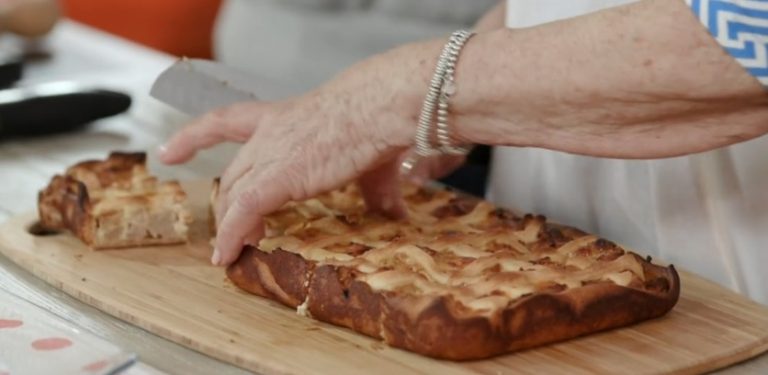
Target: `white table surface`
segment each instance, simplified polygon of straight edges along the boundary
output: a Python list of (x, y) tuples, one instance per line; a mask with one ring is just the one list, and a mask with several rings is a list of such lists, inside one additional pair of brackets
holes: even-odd
[[(0, 184), (0, 222), (13, 215), (34, 210), (38, 190), (46, 185), (51, 176), (62, 171), (69, 165), (88, 158), (102, 158), (111, 150), (152, 150), (186, 119), (147, 96), (149, 88), (156, 75), (173, 62), (175, 58), (65, 20), (43, 44), (52, 54), (51, 58), (34, 62), (26, 69), (24, 83), (74, 80), (129, 92), (135, 100), (128, 114), (101, 121), (83, 132), (44, 139), (0, 142), (0, 175), (7, 182)], [(69, 296), (38, 279), (0, 255), (0, 288), (58, 315), (82, 329), (96, 334), (138, 355), (142, 362), (140, 370), (152, 374), (155, 369), (173, 374), (242, 374), (246, 371), (190, 350), (112, 317)], [(190, 179), (208, 178), (218, 174), (234, 152), (233, 146), (221, 146), (198, 156), (191, 164), (172, 168), (160, 166), (150, 154), (150, 168), (156, 173), (167, 178)], [(768, 354), (721, 372), (729, 374), (768, 374)]]
[[(43, 187), (55, 173), (61, 173), (67, 165), (88, 158), (102, 158), (111, 150), (153, 150), (186, 118), (148, 97), (147, 93), (155, 77), (176, 59), (174, 58), (71, 22), (64, 22), (58, 26), (52, 36), (42, 43), (45, 49), (51, 52), (52, 58), (33, 62), (25, 72), (24, 84), (66, 80), (74, 80), (131, 93), (134, 100), (130, 113), (99, 122), (84, 132), (53, 137), (44, 139), (0, 142), (0, 177), (13, 183), (0, 183), (0, 222), (13, 215), (35, 209), (37, 191)], [(137, 355), (143, 363), (133, 372), (153, 374), (151, 367), (172, 374), (241, 374), (246, 372), (240, 369), (185, 348), (124, 322), (76, 300), (23, 270), (4, 257), (0, 255), (0, 288), (9, 292), (64, 318), (83, 330), (90, 331)], [(189, 165), (172, 168), (160, 166), (150, 153), (150, 168), (164, 177), (186, 179), (205, 178), (218, 174), (231, 152), (231, 147), (221, 147), (212, 152), (202, 155)]]

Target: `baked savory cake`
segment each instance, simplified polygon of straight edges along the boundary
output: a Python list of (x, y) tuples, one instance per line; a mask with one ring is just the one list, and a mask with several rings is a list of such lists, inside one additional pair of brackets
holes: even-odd
[(301, 202), (292, 202), (266, 218), (267, 235), (257, 247), (246, 247), (237, 261), (228, 268), (228, 276), (239, 288), (296, 309), (298, 313), (385, 341), (389, 345), (437, 358), (463, 360), (484, 358), (634, 323), (664, 315), (678, 301), (680, 282), (674, 267), (660, 267), (612, 242), (567, 226), (548, 223), (543, 216), (519, 216), (484, 201), (445, 190), (404, 187), (409, 213), (408, 220), (394, 221), (366, 212), (362, 198), (354, 185)]
[(112, 153), (106, 160), (81, 162), (71, 167), (62, 175), (55, 175), (49, 185), (39, 193), (38, 204), (40, 223), (44, 228), (55, 230), (68, 230), (93, 249), (100, 249), (185, 243), (188, 238), (188, 227), (192, 220), (192, 215), (187, 203), (187, 195), (177, 181), (158, 182), (157, 178), (149, 174), (145, 164), (147, 156), (143, 153)]

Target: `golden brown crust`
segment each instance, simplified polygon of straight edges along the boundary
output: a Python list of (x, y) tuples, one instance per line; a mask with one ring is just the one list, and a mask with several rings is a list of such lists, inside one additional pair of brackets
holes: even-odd
[(85, 161), (68, 168), (64, 175), (54, 176), (50, 183), (38, 196), (38, 208), (41, 225), (53, 230), (68, 230), (94, 249), (170, 244), (186, 242), (186, 229), (192, 218), (186, 202), (186, 194), (178, 182), (174, 181), (159, 183), (155, 177), (149, 175), (145, 165), (146, 157), (145, 153), (113, 153), (104, 161), (93, 160)]
[[(344, 273), (355, 272), (345, 267), (323, 266), (316, 268), (314, 263), (294, 254), (279, 250), (269, 254), (248, 246), (237, 262), (228, 268), (227, 274), (234, 284), (251, 293), (280, 302), (294, 309), (309, 295), (307, 310), (312, 318), (351, 329), (374, 338), (382, 339), (389, 345), (436, 358), (455, 360), (480, 359), (560, 341), (588, 334), (632, 324), (664, 315), (673, 308), (679, 298), (680, 286), (679, 277), (673, 266), (665, 268), (647, 264), (666, 287), (657, 293), (649, 292), (608, 284), (594, 284), (559, 293), (545, 293), (528, 296), (508, 307), (494, 319), (483, 317), (456, 317), (448, 306), (451, 302), (448, 297), (440, 297), (433, 300), (415, 320), (398, 307), (421, 301), (391, 292), (375, 292), (365, 283), (358, 281), (344, 282)], [(290, 295), (290, 299), (280, 298), (281, 290)]]
[[(659, 317), (671, 309), (679, 299), (680, 281), (674, 268), (657, 266), (609, 241), (596, 238), (576, 229), (547, 223), (544, 218), (528, 215), (520, 218), (505, 210), (495, 210), (478, 200), (418, 190), (408, 196), (413, 221), (419, 221), (420, 210), (428, 212), (438, 220), (421, 231), (411, 232), (407, 223), (370, 223), (367, 214), (355, 218), (354, 204), (337, 198), (351, 192), (317, 198), (322, 204), (291, 205), (267, 219), (276, 235), (262, 242), (259, 249), (247, 247), (236, 263), (229, 267), (228, 276), (238, 286), (252, 293), (278, 301), (316, 319), (348, 328), (384, 341), (390, 345), (434, 357), (455, 360), (479, 359), (554, 342)], [(488, 263), (473, 284), (459, 277), (484, 262)], [(406, 282), (399, 284), (384, 277), (401, 268)], [(376, 244), (358, 231), (344, 228), (358, 228), (366, 234), (386, 239), (383, 244)], [(366, 260), (378, 259), (385, 264), (374, 271)], [(424, 260), (421, 252), (408, 245), (417, 244), (433, 261)], [(510, 236), (521, 240), (520, 244), (503, 240)], [(395, 257), (381, 258), (383, 252), (397, 253)], [(491, 289), (485, 290), (479, 285), (489, 280)], [(445, 270), (450, 270), (452, 277), (444, 281)], [(475, 252), (477, 246), (484, 246), (485, 253)], [(472, 244), (472, 248), (450, 246)], [(309, 223), (297, 223), (303, 216)], [(335, 222), (326, 216), (337, 215)], [(341, 233), (334, 239), (329, 233)], [(340, 251), (344, 256), (327, 252)], [(442, 204), (431, 204), (441, 198)], [(427, 239), (434, 249), (424, 244)], [(455, 219), (465, 220), (461, 226)]]
[(91, 228), (88, 224), (90, 220), (92, 207), (88, 192), (84, 184), (69, 176), (56, 175), (45, 189), (38, 194), (38, 211), (41, 224), (48, 229), (57, 230), (68, 230), (87, 243), (91, 243), (93, 235)]
[(106, 160), (89, 160), (78, 163), (67, 169), (66, 175), (84, 183), (88, 189), (92, 190), (103, 189), (116, 186), (123, 188), (129, 188), (135, 175), (146, 175), (146, 154), (142, 152), (133, 153), (117, 152), (112, 152)]

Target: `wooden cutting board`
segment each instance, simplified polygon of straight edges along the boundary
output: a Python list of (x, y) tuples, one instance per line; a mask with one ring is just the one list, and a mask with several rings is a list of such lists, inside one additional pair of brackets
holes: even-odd
[(189, 184), (187, 188), (199, 220), (194, 227), (192, 244), (184, 246), (116, 250), (93, 252), (69, 235), (34, 236), (26, 229), (37, 220), (35, 214), (22, 215), (0, 225), (0, 252), (21, 266), (65, 292), (106, 312), (187, 347), (256, 372), (267, 374), (374, 374), (556, 374), (630, 373), (635, 374), (675, 373), (679, 374), (698, 373), (716, 369), (768, 351), (768, 309), (692, 274), (682, 273), (682, 294), (678, 306), (665, 317), (634, 326), (489, 360), (458, 363), (431, 359), (388, 347), (379, 342), (343, 329), (308, 319), (283, 306), (240, 291), (227, 281), (223, 270), (209, 265), (210, 250), (206, 218), (207, 184)]

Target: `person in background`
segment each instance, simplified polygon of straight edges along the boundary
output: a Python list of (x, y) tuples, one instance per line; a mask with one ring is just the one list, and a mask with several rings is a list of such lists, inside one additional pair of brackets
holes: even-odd
[[(765, 160), (768, 126), (768, 59), (768, 9), (763, 1), (715, 0), (649, 0), (635, 1), (585, 0), (507, 0), (484, 18), (505, 21), (479, 28), (458, 57), (454, 95), (450, 96), (450, 139), (455, 143), (503, 146), (494, 158), (490, 198), (504, 206), (543, 213), (553, 219), (594, 231), (629, 246), (648, 251), (763, 302), (768, 302), (768, 230), (767, 170)], [(402, 46), (360, 62), (311, 92), (278, 101), (244, 103), (214, 111), (185, 127), (160, 149), (161, 160), (170, 164), (186, 162), (198, 151), (227, 140), (245, 143), (223, 175), (217, 217), (220, 228), (211, 262), (222, 265), (234, 262), (244, 244), (256, 244), (263, 235), (263, 217), (290, 200), (302, 199), (357, 180), (369, 207), (397, 217), (403, 214), (398, 182), (401, 160), (413, 149), (417, 118), (445, 37)], [(428, 158), (426, 166), (445, 167), (446, 157)]]
[(56, 0), (2, 0), (0, 3), (0, 30), (18, 35), (24, 37), (39, 37), (48, 33), (56, 23), (60, 16), (58, 4)]

